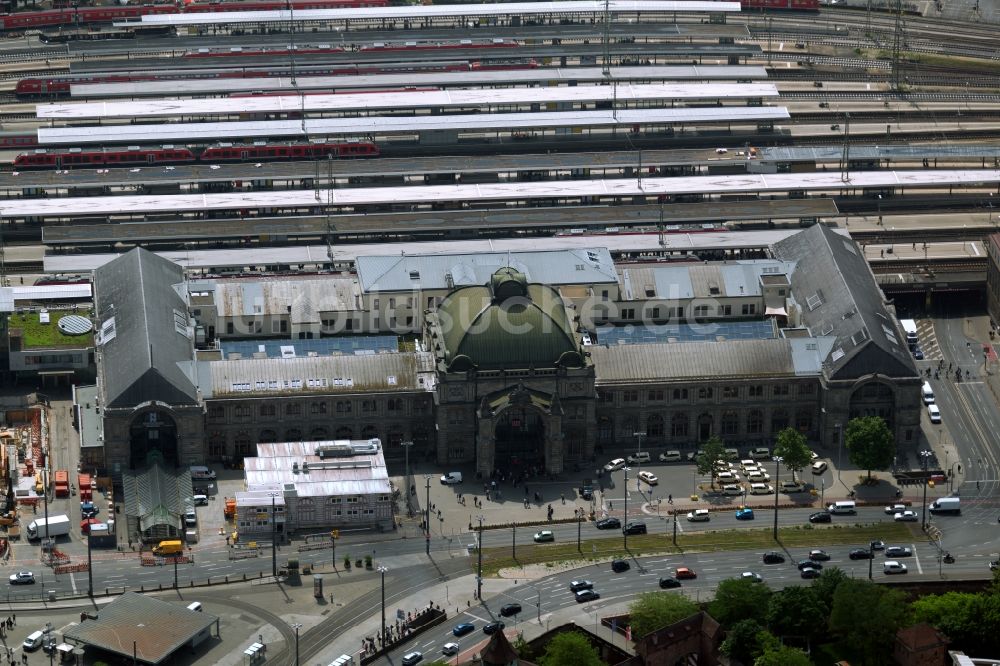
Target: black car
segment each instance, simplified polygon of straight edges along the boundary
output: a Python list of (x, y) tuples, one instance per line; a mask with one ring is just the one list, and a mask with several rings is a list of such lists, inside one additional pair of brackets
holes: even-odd
[(500, 630), (502, 630), (505, 628), (505, 624), (500, 621), (496, 621), (485, 624), (483, 627), (483, 633), (487, 635), (491, 635)]
[(608, 517), (597, 520), (595, 524), (598, 529), (617, 529), (621, 527), (621, 523), (619, 519), (612, 517)]
[(589, 589), (593, 589), (593, 583), (588, 580), (575, 580), (570, 582), (570, 591), (575, 592), (582, 590)]
[(611, 566), (613, 572), (619, 573), (627, 571), (630, 569), (630, 565), (627, 561), (618, 559), (612, 561)]
[(785, 557), (780, 553), (775, 551), (771, 551), (764, 554), (762, 559), (764, 564), (780, 564), (785, 562)]
[(830, 555), (824, 551), (819, 549), (815, 549), (810, 551), (808, 558), (813, 561), (827, 561), (831, 559)]
[(867, 549), (852, 549), (849, 554), (849, 558), (852, 560), (873, 559), (873, 553)]
[(663, 589), (668, 589), (681, 587), (681, 582), (676, 579), (677, 578), (667, 576), (669, 577), (661, 577), (659, 580), (659, 587)]
[(807, 559), (798, 562), (797, 566), (800, 571), (810, 568), (820, 570), (823, 568), (821, 563), (817, 561)]
[(821, 511), (814, 513), (810, 514), (809, 519), (808, 519), (810, 523), (832, 523), (832, 517), (830, 513), (826, 511)]
[(522, 609), (521, 605), (517, 603), (511, 603), (505, 605), (501, 607), (500, 612), (501, 616), (506, 617), (510, 617), (521, 613)]
[(592, 589), (585, 589), (575, 593), (575, 596), (577, 603), (581, 603), (593, 600), (600, 599), (600, 594)]
[(628, 522), (623, 529), (623, 533), (627, 535), (647, 534), (647, 528), (645, 523), (641, 522)]
[(821, 573), (818, 569), (812, 568), (805, 568), (807, 569), (802, 569), (800, 574), (802, 579), (813, 579), (821, 577)]

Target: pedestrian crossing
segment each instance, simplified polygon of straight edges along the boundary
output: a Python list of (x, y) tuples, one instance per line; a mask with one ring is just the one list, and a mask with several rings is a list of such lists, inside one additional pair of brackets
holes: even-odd
[(928, 319), (921, 319), (916, 321), (920, 349), (924, 352), (924, 359), (930, 361), (938, 361), (944, 358), (937, 339), (932, 320)]

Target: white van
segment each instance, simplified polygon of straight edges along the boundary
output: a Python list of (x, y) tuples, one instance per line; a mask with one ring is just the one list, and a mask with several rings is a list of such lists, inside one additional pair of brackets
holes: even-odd
[(710, 519), (710, 513), (708, 509), (697, 509), (692, 511), (687, 514), (687, 520), (691, 522), (708, 522)]
[(190, 471), (192, 479), (199, 480), (216, 480), (216, 473), (205, 466), (191, 466)]
[(680, 462), (682, 459), (681, 451), (677, 450), (669, 450), (659, 454), (658, 458), (660, 462)]
[(856, 505), (854, 501), (850, 500), (839, 501), (828, 506), (828, 512), (835, 515), (852, 515), (856, 514)]
[(774, 487), (765, 483), (752, 483), (749, 490), (750, 494), (755, 495), (761, 495), (772, 494), (774, 491)]
[(649, 451), (640, 451), (633, 454), (628, 455), (626, 460), (630, 463), (648, 463), (652, 460)]
[(935, 401), (935, 395), (930, 383), (925, 381), (922, 386), (922, 395), (924, 404), (927, 405), (933, 404)]
[(931, 423), (941, 423), (942, 419), (940, 410), (937, 405), (932, 403), (932, 404), (927, 405), (927, 409)]
[(196, 601), (191, 603), (186, 606), (187, 610), (197, 612), (202, 612), (203, 608), (201, 603)]
[(32, 651), (36, 650), (42, 646), (44, 638), (44, 631), (38, 630), (28, 635), (23, 642), (22, 646), (25, 651)]

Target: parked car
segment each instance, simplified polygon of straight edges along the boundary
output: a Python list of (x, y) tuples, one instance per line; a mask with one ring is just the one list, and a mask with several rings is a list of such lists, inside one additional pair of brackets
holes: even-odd
[(440, 483), (444, 485), (454, 485), (461, 484), (463, 479), (461, 472), (451, 472), (445, 474), (440, 477)]
[(575, 580), (570, 582), (570, 590), (573, 592), (577, 592), (581, 590), (589, 589), (593, 588), (593, 583), (588, 580)]
[(721, 471), (716, 476), (718, 481), (725, 483), (738, 483), (740, 479), (739, 475), (731, 471)]
[(937, 424), (942, 422), (941, 412), (937, 405), (932, 403), (932, 404), (927, 405), (927, 409), (931, 423)]
[(643, 471), (638, 474), (638, 479), (644, 482), (648, 485), (658, 485), (658, 477), (654, 474), (647, 471)]
[(785, 562), (785, 556), (779, 552), (775, 551), (771, 551), (764, 554), (762, 560), (764, 564), (780, 564)]
[(674, 577), (678, 580), (692, 579), (696, 579), (697, 577), (696, 573), (691, 569), (687, 567), (680, 567), (675, 569)]
[(828, 561), (831, 559), (829, 554), (823, 550), (819, 549), (815, 549), (810, 551), (808, 556), (810, 560), (815, 561)]
[(24, 570), (13, 573), (9, 577), (9, 582), (11, 585), (34, 584), (35, 580), (33, 572)]
[(771, 454), (770, 449), (763, 447), (757, 447), (750, 450), (748, 457), (755, 460), (766, 460), (770, 458)]
[(783, 493), (790, 494), (799, 492), (803, 492), (805, 489), (804, 485), (798, 482), (792, 481), (784, 481), (780, 483), (780, 491)]
[(813, 463), (811, 467), (812, 474), (817, 475), (824, 473), (828, 468), (828, 464), (824, 461), (819, 460)]
[(894, 514), (893, 520), (899, 522), (915, 522), (919, 520), (918, 514), (911, 510), (907, 510)]
[(774, 493), (774, 486), (764, 483), (751, 483), (749, 487), (749, 494), (754, 495), (768, 495)]
[(849, 552), (849, 559), (853, 560), (868, 559), (873, 559), (873, 552), (867, 549), (854, 549)]
[(81, 502), (81, 514), (83, 518), (89, 518), (96, 517), (99, 513), (99, 508), (91, 502)]
[(608, 463), (604, 465), (604, 471), (611, 472), (619, 470), (624, 468), (626, 464), (626, 460), (622, 458), (618, 458), (612, 460)]
[(681, 583), (675, 578), (670, 576), (666, 576), (659, 579), (659, 587), (662, 589), (671, 589), (681, 587)]
[(770, 477), (768, 473), (762, 470), (754, 470), (746, 472), (746, 477), (748, 481), (755, 482), (765, 482), (770, 480)]
[(619, 519), (612, 517), (608, 517), (597, 520), (595, 524), (598, 529), (616, 529), (621, 527), (621, 523)]
[(682, 456), (680, 451), (676, 450), (669, 450), (659, 454), (657, 459), (661, 462), (678, 462), (682, 460)]
[(755, 516), (752, 508), (747, 507), (743, 507), (736, 510), (735, 515), (736, 520), (754, 520)]
[(911, 548), (903, 546), (892, 546), (886, 548), (884, 552), (885, 557), (890, 558), (911, 557), (913, 553)]
[(727, 484), (723, 485), (721, 491), (723, 495), (730, 496), (740, 496), (744, 494), (743, 486), (734, 484)]
[(832, 523), (832, 518), (831, 514), (827, 511), (821, 511), (810, 514), (809, 518), (809, 522), (814, 524), (819, 523)]
[(629, 454), (627, 457), (627, 462), (630, 464), (636, 464), (647, 463), (651, 461), (651, 457), (649, 451), (640, 451), (633, 454)]
[(581, 603), (598, 599), (600, 598), (600, 594), (592, 589), (585, 589), (575, 593), (575, 598), (577, 603)]
[(907, 573), (907, 569), (906, 565), (898, 561), (891, 560), (884, 562), (883, 567), (884, 574), (888, 575), (897, 574), (903, 574)]
[(634, 521), (627, 523), (623, 529), (624, 534), (630, 535), (647, 534), (647, 527), (645, 523), (640, 521)]
[(871, 542), (871, 548), (875, 551), (881, 551), (886, 548), (886, 544), (881, 540), (876, 540)]
[(697, 460), (697, 458), (701, 456), (703, 450), (697, 449), (697, 450), (686, 453), (686, 459), (689, 461), (693, 461)]
[(627, 571), (630, 569), (630, 564), (626, 560), (617, 559), (612, 561), (611, 566), (613, 572), (619, 573)]
[(533, 536), (533, 540), (537, 543), (550, 542), (554, 542), (554, 533), (550, 530), (541, 530), (543, 531), (536, 532)]
[(459, 637), (463, 636), (473, 631), (474, 631), (474, 624), (470, 623), (460, 623), (453, 628), (452, 632), (454, 636)]
[(519, 614), (522, 610), (522, 606), (518, 603), (509, 603), (502, 606), (500, 610), (500, 615), (504, 617), (510, 617)]

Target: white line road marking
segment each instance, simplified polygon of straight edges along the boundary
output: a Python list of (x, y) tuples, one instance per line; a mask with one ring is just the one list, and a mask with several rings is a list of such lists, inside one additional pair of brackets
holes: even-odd
[(472, 619), (481, 622), (486, 623), (490, 621), (488, 620), (480, 617), (470, 612), (466, 612), (465, 615), (466, 615)]
[(917, 552), (915, 544), (911, 544), (911, 549), (913, 552), (919, 575), (923, 573), (923, 572), (918, 553)]
[(77, 585), (73, 573), (70, 573), (70, 579), (72, 587), (73, 593), (77, 594), (78, 590), (77, 589)]

